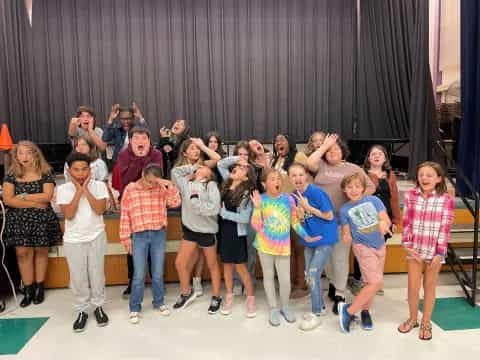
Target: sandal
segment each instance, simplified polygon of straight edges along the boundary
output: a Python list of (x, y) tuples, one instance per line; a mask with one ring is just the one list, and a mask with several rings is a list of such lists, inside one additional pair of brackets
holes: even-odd
[[(419, 339), (427, 341), (432, 339), (432, 327), (431, 323), (423, 323), (420, 325), (419, 338)], [(425, 334), (429, 334), (429, 336), (425, 336)]]
[[(409, 319), (405, 321), (396, 329), (401, 333), (404, 334), (408, 333), (414, 328), (420, 327), (419, 326), (418, 322), (413, 322), (411, 321), (413, 320)], [(403, 327), (403, 331), (402, 329)]]

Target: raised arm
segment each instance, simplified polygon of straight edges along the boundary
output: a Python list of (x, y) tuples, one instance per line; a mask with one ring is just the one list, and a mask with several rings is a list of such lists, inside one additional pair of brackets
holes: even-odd
[(325, 139), (322, 145), (307, 158), (306, 164), (307, 168), (312, 172), (316, 173), (319, 170), (322, 157), (328, 150), (331, 146), (337, 142), (338, 136), (337, 134), (328, 134)]

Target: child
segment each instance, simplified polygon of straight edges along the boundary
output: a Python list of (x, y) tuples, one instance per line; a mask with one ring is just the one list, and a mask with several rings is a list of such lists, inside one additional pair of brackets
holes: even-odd
[(12, 150), (12, 162), (7, 171), (3, 185), (3, 201), (8, 207), (6, 218), (4, 238), (6, 247), (14, 245), (24, 290), (24, 297), (20, 303), (20, 307), (26, 307), (32, 303), (39, 304), (44, 301), (44, 281), (46, 276), (48, 264), (48, 247), (61, 240), (61, 231), (58, 219), (50, 204), (54, 192), (55, 180), (50, 167), (44, 158), (39, 148), (33, 143), (29, 141), (20, 141)]
[(309, 234), (321, 236), (321, 239), (315, 242), (307, 242), (300, 239), (304, 246), (305, 268), (305, 275), (311, 291), (311, 295), (312, 311), (304, 315), (304, 320), (300, 326), (301, 330), (312, 330), (320, 324), (317, 316), (326, 315), (326, 308), (322, 297), (321, 275), (331, 255), (334, 245), (338, 240), (338, 232), (336, 220), (333, 211), (333, 206), (327, 194), (320, 188), (307, 182), (308, 177), (306, 169), (303, 164), (295, 163), (290, 166), (288, 172), (290, 181), (296, 190), (293, 194), (298, 204), (298, 208), (299, 218), (304, 218), (304, 228)]
[(424, 340), (431, 340), (432, 336), (431, 316), (434, 308), (437, 277), (446, 256), (450, 235), (450, 231), (454, 216), (454, 200), (448, 193), (444, 173), (440, 165), (434, 162), (423, 162), (417, 168), (417, 188), (406, 192), (404, 198), (402, 243), (407, 253), (408, 275), (408, 286), (409, 318), (397, 328), (400, 333), (407, 333), (419, 326), (417, 319), (419, 299), (419, 292), (423, 273), (424, 298), (423, 315), (420, 326), (419, 339)]
[[(111, 189), (108, 183), (109, 177), (108, 170), (106, 165), (104, 161), (99, 157), (96, 146), (93, 142), (89, 136), (82, 135), (74, 139), (74, 151), (85, 154), (89, 156), (91, 160), (90, 164), (91, 170), (91, 179), (104, 182), (107, 188), (109, 196), (110, 208), (112, 209), (116, 209), (116, 203), (115, 198)], [(65, 181), (69, 181), (68, 163), (65, 163), (64, 169), (64, 173)]]
[[(383, 203), (392, 222), (392, 233), (395, 232), (396, 228), (400, 223), (401, 214), (399, 200), (399, 196), (395, 173), (391, 169), (386, 149), (380, 145), (373, 145), (368, 152), (363, 167), (376, 189), (374, 195), (378, 197)], [(354, 264), (354, 271), (352, 279), (349, 282), (353, 294), (357, 295), (362, 286), (361, 278), (361, 274), (358, 262), (355, 257)], [(383, 289), (380, 289), (376, 295), (383, 295)], [(392, 236), (387, 233), (385, 236), (385, 241)]]
[(212, 280), (212, 296), (210, 305), (208, 309), (208, 314), (216, 314), (221, 307), (220, 287), (221, 277), (218, 263), (215, 243), (216, 241), (215, 235), (218, 231), (218, 215), (220, 208), (220, 195), (217, 185), (212, 179), (213, 175), (212, 171), (208, 166), (190, 165), (185, 165), (172, 168), (172, 178), (179, 188), (182, 196), (182, 205), (181, 212), (183, 235), (176, 260), (176, 267), (180, 278), (181, 294), (174, 306), (175, 309), (184, 308), (196, 298), (198, 294), (190, 288), (190, 276), (192, 269), (198, 258), (200, 249), (205, 256)]
[[(184, 141), (180, 147), (180, 151), (175, 166), (192, 165), (204, 165), (210, 167), (208, 168), (216, 169), (217, 162), (222, 158), (217, 152), (206, 146), (200, 138), (189, 138)], [(205, 259), (202, 253), (200, 253), (194, 268), (194, 275), (192, 281), (193, 288), (197, 298), (203, 295), (203, 289), (201, 281), (201, 276), (203, 272)]]
[(64, 245), (64, 250), (70, 272), (70, 287), (75, 298), (75, 308), (78, 314), (73, 326), (75, 332), (84, 332), (88, 317), (87, 311), (91, 302), (95, 308), (94, 313), (98, 326), (104, 326), (108, 324), (108, 317), (102, 307), (105, 301), (105, 290), (104, 259), (106, 240), (105, 225), (103, 219), (103, 215), (108, 197), (108, 193), (104, 182), (91, 179), (90, 156), (73, 151), (67, 158), (69, 181), (58, 188), (57, 195), (57, 202), (65, 218)]
[(351, 305), (341, 301), (338, 306), (339, 321), (342, 332), (350, 333), (350, 325), (357, 312), (361, 310), (361, 327), (365, 330), (374, 329), (369, 310), (376, 293), (383, 285), (383, 274), (386, 252), (386, 248), (383, 236), (388, 232), (391, 223), (384, 206), (376, 196), (365, 195), (366, 187), (366, 181), (364, 175), (360, 173), (355, 173), (342, 178), (341, 187), (349, 201), (340, 208), (340, 223), (342, 227), (343, 242), (348, 245), (353, 241), (353, 252), (359, 263), (365, 285), (355, 298)]
[(232, 311), (234, 295), (233, 288), (233, 274), (234, 266), (245, 288), (247, 295), (246, 303), (247, 313), (247, 317), (252, 318), (256, 316), (254, 292), (251, 278), (247, 266), (248, 260), (247, 237), (247, 229), (249, 225), (252, 209), (250, 196), (255, 187), (255, 176), (253, 168), (245, 160), (242, 162), (238, 162), (234, 164), (232, 169), (228, 176), (224, 176), (226, 179), (221, 188), (222, 206), (220, 213), (221, 220), (219, 249), (220, 257), (224, 265), (224, 275), (226, 291), (225, 302), (221, 311), (223, 315), (229, 315)]
[(170, 129), (169, 129), (164, 126), (160, 129), (160, 138), (157, 147), (163, 154), (163, 168), (165, 177), (170, 179), (171, 168), (173, 167), (181, 153), (180, 149), (183, 142), (189, 138), (190, 128), (187, 122), (182, 119), (176, 119), (173, 123)]
[[(255, 241), (263, 272), (263, 282), (270, 310), (269, 323), (273, 326), (280, 326), (280, 314), (284, 317), (286, 321), (291, 323), (296, 321), (295, 315), (288, 307), (291, 286), (290, 281), (290, 226), (307, 242), (313, 242), (319, 240), (320, 236), (310, 237), (298, 221), (295, 204), (292, 197), (281, 192), (281, 175), (279, 171), (271, 168), (264, 171), (262, 179), (262, 183), (266, 192), (261, 195), (256, 189), (251, 197), (254, 205), (254, 210), (251, 223), (257, 233)], [(281, 306), (280, 311), (277, 307), (274, 279), (276, 270), (280, 286), (280, 292)]]
[(168, 316), (171, 312), (164, 303), (164, 292), (163, 275), (165, 246), (167, 222), (167, 208), (177, 208), (180, 204), (180, 198), (178, 190), (170, 181), (161, 178), (163, 173), (162, 167), (157, 164), (149, 164), (142, 170), (142, 176), (138, 181), (130, 183), (125, 189), (121, 202), (120, 233), (120, 239), (128, 252), (132, 255), (134, 268), (129, 306), (130, 312), (129, 316), (131, 324), (137, 324), (140, 320), (144, 289), (144, 283), (147, 266), (147, 260), (149, 253), (151, 260), (153, 306), (162, 316)]

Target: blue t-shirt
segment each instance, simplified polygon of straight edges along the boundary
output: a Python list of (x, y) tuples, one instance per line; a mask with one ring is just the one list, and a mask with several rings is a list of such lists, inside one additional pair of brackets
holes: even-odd
[(353, 242), (362, 244), (372, 248), (380, 249), (385, 243), (384, 238), (380, 231), (379, 224), (379, 219), (378, 212), (385, 211), (385, 207), (379, 198), (367, 195), (358, 201), (354, 202), (350, 201), (341, 207), (340, 212), (340, 221), (341, 225), (350, 225)]
[[(304, 228), (311, 237), (322, 236), (320, 240), (313, 242), (307, 242), (303, 239), (299, 240), (304, 246), (311, 247), (316, 247), (322, 245), (328, 245), (335, 244), (338, 240), (338, 229), (333, 206), (329, 197), (322, 189), (315, 185), (309, 184), (306, 189), (301, 195), (306, 198), (311, 206), (323, 212), (333, 211), (334, 216), (333, 220), (328, 220), (322, 219), (312, 214), (305, 213)], [(298, 201), (295, 197), (296, 204), (298, 205)], [(295, 191), (296, 195), (299, 192)]]

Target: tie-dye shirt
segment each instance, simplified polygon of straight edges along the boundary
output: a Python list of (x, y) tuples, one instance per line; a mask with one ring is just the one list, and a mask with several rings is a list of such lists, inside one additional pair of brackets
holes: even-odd
[(257, 232), (254, 244), (258, 251), (262, 253), (273, 255), (289, 256), (291, 252), (290, 247), (290, 225), (301, 238), (309, 236), (298, 220), (296, 213), (295, 203), (292, 197), (282, 192), (278, 198), (271, 198), (265, 193), (261, 195), (262, 201), (261, 208), (255, 208), (251, 219), (252, 228)]

